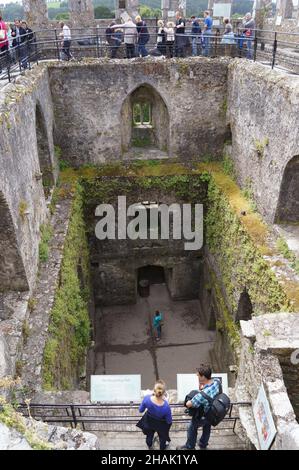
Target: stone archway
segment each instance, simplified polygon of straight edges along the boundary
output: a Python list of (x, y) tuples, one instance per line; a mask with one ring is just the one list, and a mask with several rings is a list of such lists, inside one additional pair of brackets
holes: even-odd
[(169, 144), (169, 114), (166, 104), (161, 96), (154, 87), (148, 84), (142, 84), (133, 90), (127, 97), (123, 103), (121, 111), (121, 131), (122, 153), (129, 151), (130, 148), (140, 147), (141, 148), (156, 148), (163, 152), (168, 152)]
[(274, 221), (275, 223), (288, 222), (299, 222), (299, 155), (296, 155), (288, 162), (285, 168), (283, 175), (277, 207)]
[(2, 192), (0, 192), (0, 254), (1, 252), (0, 261), (0, 292), (16, 290), (21, 291), (25, 291), (29, 289), (27, 278), (20, 252), (17, 243), (15, 229), (9, 207)]
[(238, 307), (235, 319), (236, 323), (242, 320), (246, 321), (251, 320), (253, 311), (253, 308), (251, 300), (246, 288), (246, 286), (240, 296), (239, 300)]
[(54, 179), (53, 168), (48, 138), (44, 116), (41, 107), (37, 102), (36, 109), (36, 127), (37, 149), (39, 161), (40, 166), (41, 176), (45, 197), (49, 197), (50, 191), (54, 184)]

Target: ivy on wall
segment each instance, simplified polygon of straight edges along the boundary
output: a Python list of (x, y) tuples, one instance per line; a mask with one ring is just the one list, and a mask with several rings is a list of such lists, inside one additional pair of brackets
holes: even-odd
[(213, 178), (209, 184), (208, 195), (208, 211), (205, 222), (207, 246), (216, 260), (230, 305), (231, 311), (236, 311), (240, 294), (246, 287), (254, 308), (255, 314), (279, 311), (286, 311), (291, 309), (290, 302), (285, 291), (267, 262), (263, 257), (260, 248), (250, 236), (247, 230), (231, 207), (228, 199)]
[[(89, 343), (90, 324), (89, 320), (88, 301), (90, 295), (89, 278), (88, 246), (85, 231), (85, 224), (83, 219), (82, 190), (78, 184), (73, 201), (71, 215), (63, 253), (63, 260), (60, 275), (60, 284), (57, 289), (54, 304), (52, 309), (49, 330), (49, 336), (44, 351), (43, 374), (43, 385), (45, 390), (60, 389), (70, 389), (76, 381), (85, 364), (86, 350)], [(79, 279), (79, 270), (83, 278)]]
[[(78, 170), (67, 168), (60, 175), (60, 198), (75, 193), (67, 237), (65, 243), (60, 285), (57, 290), (54, 307), (51, 313), (50, 335), (45, 348), (43, 369), (44, 389), (60, 388), (65, 389), (72, 387), (85, 361), (85, 354), (89, 339), (88, 300), (89, 296), (88, 259), (88, 249), (85, 230), (89, 223), (88, 216), (94, 217), (94, 206), (103, 202), (108, 203), (114, 201), (118, 195), (132, 195), (136, 197), (145, 190), (154, 190), (162, 194), (174, 194), (177, 199), (186, 202), (200, 202), (205, 204), (205, 236), (208, 249), (215, 259), (219, 275), (212, 274), (211, 278), (221, 313), (221, 327), (226, 333), (232, 349), (236, 350), (239, 343), (239, 330), (232, 314), (237, 311), (239, 298), (245, 287), (253, 305), (255, 315), (279, 311), (290, 311), (297, 307), (296, 300), (288, 295), (286, 287), (281, 284), (264, 256), (270, 248), (267, 244), (268, 228), (257, 213), (252, 208), (234, 181), (224, 173), (220, 165), (203, 163), (191, 169), (177, 163), (166, 163), (146, 161), (132, 163), (126, 166), (121, 164), (105, 165), (98, 167), (83, 167)], [(84, 277), (83, 290), (78, 275), (79, 263)]]

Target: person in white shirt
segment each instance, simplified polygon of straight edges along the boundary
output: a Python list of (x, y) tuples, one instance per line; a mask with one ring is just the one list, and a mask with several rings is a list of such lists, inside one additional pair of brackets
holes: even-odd
[(70, 51), (71, 41), (71, 33), (70, 28), (63, 22), (59, 22), (60, 26), (62, 30), (62, 31), (59, 35), (62, 40), (61, 45), (61, 52), (66, 56), (68, 60), (72, 59), (72, 55)]
[(170, 22), (167, 23), (167, 27), (164, 28), (164, 30), (166, 34), (166, 49), (167, 57), (172, 59), (174, 50), (175, 33), (174, 29), (175, 27), (174, 23), (170, 21)]
[(126, 22), (122, 24), (117, 24), (110, 27), (114, 29), (120, 28), (124, 30), (124, 42), (126, 46), (126, 56), (127, 58), (131, 58), (135, 57), (135, 48), (137, 33), (137, 28), (132, 19), (128, 18)]

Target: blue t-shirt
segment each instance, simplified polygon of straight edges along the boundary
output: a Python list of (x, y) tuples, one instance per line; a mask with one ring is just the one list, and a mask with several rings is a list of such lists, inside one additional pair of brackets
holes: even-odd
[(139, 408), (139, 412), (143, 412), (147, 409), (150, 415), (154, 418), (165, 420), (168, 424), (172, 424), (172, 416), (170, 407), (167, 401), (165, 400), (163, 405), (159, 406), (152, 402), (151, 397), (153, 395), (149, 395), (145, 396)]
[(162, 313), (160, 312), (161, 313), (157, 316), (155, 315), (153, 322), (154, 328), (157, 328), (159, 325), (160, 327), (160, 325), (162, 321)]
[(205, 18), (204, 23), (206, 27), (207, 30), (211, 30), (213, 23), (213, 21), (211, 17), (209, 16)]

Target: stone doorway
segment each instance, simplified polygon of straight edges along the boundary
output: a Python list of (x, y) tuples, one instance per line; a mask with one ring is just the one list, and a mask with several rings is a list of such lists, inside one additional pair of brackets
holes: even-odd
[(161, 96), (155, 88), (148, 84), (142, 84), (130, 93), (123, 103), (121, 113), (121, 127), (122, 149), (124, 158), (139, 158), (143, 159), (152, 158), (167, 158), (168, 154), (169, 140), (169, 114), (166, 104)]

